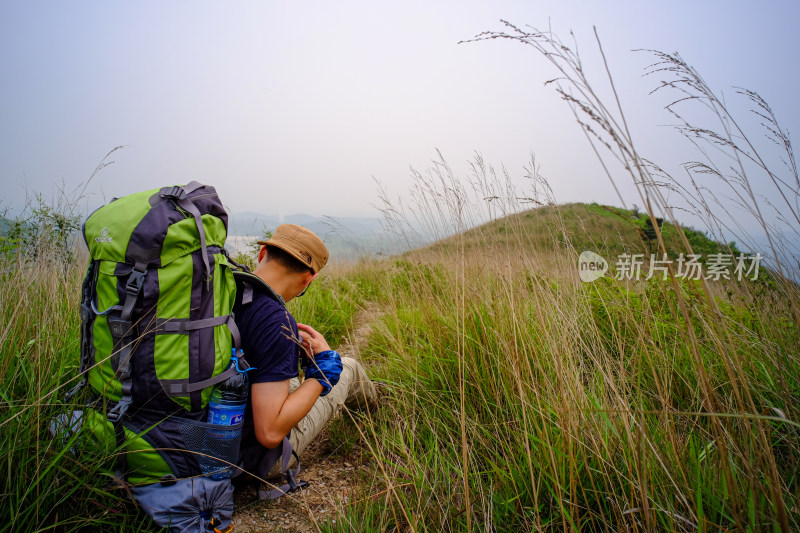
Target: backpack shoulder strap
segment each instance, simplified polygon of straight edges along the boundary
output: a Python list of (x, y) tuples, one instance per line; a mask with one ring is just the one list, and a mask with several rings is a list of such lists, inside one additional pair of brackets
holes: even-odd
[(286, 304), (283, 298), (278, 294), (265, 282), (259, 277), (249, 272), (243, 271), (233, 271), (234, 278), (237, 286), (237, 291), (242, 291), (242, 304), (247, 305), (252, 302), (254, 289), (265, 294), (285, 307)]

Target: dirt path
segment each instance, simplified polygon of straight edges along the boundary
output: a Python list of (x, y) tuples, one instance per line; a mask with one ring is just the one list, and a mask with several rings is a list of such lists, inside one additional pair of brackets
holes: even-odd
[[(319, 531), (314, 521), (326, 521), (337, 515), (337, 507), (349, 501), (350, 495), (362, 474), (370, 472), (357, 446), (347, 455), (333, 448), (327, 427), (300, 456), (301, 466), (300, 480), (309, 481), (309, 487), (301, 492), (283, 497), (273, 501), (258, 501), (255, 487), (248, 487), (237, 492), (235, 496), (235, 510), (233, 522), (235, 532), (273, 532), (277, 531), (302, 533)], [(338, 350), (341, 355), (360, 359), (360, 352), (372, 328), (371, 324), (380, 314), (377, 304), (368, 304), (355, 318), (355, 328), (351, 337), (345, 339)]]

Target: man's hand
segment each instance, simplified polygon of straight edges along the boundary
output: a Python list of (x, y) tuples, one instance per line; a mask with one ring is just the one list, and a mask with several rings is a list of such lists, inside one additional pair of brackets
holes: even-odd
[(313, 355), (321, 352), (328, 351), (331, 349), (329, 345), (323, 336), (311, 326), (299, 323), (297, 325), (298, 329), (304, 333), (303, 338), (303, 345), (306, 349), (306, 351)]
[(316, 379), (322, 385), (323, 389), (320, 396), (324, 396), (328, 394), (334, 385), (338, 382), (343, 368), (343, 364), (339, 355), (336, 351), (330, 350), (316, 353), (313, 359), (309, 360), (307, 366), (303, 369), (306, 379)]
[(323, 390), (320, 396), (325, 396), (338, 381), (343, 368), (339, 354), (332, 350), (322, 335), (310, 326), (298, 323), (296, 327), (303, 332), (303, 344), (307, 351), (313, 354), (303, 368), (304, 373), (307, 379), (316, 379), (322, 385)]

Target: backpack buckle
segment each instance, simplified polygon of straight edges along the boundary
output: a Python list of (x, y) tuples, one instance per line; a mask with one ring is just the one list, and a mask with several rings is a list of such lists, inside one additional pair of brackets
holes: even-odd
[(184, 200), (187, 196), (186, 191), (180, 186), (174, 186), (172, 187), (166, 187), (160, 191), (160, 196), (164, 198), (173, 198), (179, 201)]
[(286, 470), (286, 479), (289, 486), (288, 493), (293, 493), (304, 489), (308, 487), (309, 483), (306, 481), (296, 481), (293, 472), (290, 470)]
[(146, 272), (135, 268), (131, 272), (126, 285), (126, 293), (131, 296), (138, 297), (138, 295), (141, 290)]
[(111, 410), (107, 412), (106, 416), (107, 420), (115, 424), (120, 421), (124, 414), (126, 413), (132, 402), (130, 397), (122, 397), (120, 401), (115, 404)]

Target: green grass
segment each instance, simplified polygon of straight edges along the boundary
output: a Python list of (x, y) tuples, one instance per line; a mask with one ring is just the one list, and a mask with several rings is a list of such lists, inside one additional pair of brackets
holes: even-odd
[[(525, 273), (486, 272), (486, 266), (460, 273), (445, 261), (433, 264), (403, 262), (389, 266), (395, 300), (370, 338), (369, 351), (384, 362), (378, 373), (399, 391), (397, 399), (374, 428), (374, 447), (389, 473), (377, 472), (387, 484), (403, 485), (391, 501), (395, 514), (374, 514), (369, 530), (412, 527), (418, 530), (465, 530), (469, 512), (473, 525), (507, 531), (568, 528), (595, 530), (641, 527), (658, 530), (763, 528), (774, 523), (776, 496), (790, 509), (796, 500), (799, 435), (797, 424), (776, 420), (770, 409), (793, 410), (800, 395), (800, 363), (790, 353), (800, 347), (800, 336), (786, 304), (766, 311), (752, 304), (709, 303), (697, 283), (684, 282), (680, 296), (688, 307), (688, 321), (669, 282), (652, 281), (632, 288), (608, 277), (594, 284), (540, 280), (532, 285)], [(723, 349), (734, 362), (724, 363)]]
[[(361, 530), (470, 531), (527, 531), (531, 530), (788, 531), (800, 527), (799, 483), (800, 437), (797, 409), (800, 390), (799, 286), (783, 276), (797, 273), (796, 258), (772, 254), (777, 272), (759, 271), (759, 280), (691, 280), (679, 278), (618, 281), (610, 277), (586, 284), (577, 281), (575, 262), (581, 250), (592, 250), (608, 258), (623, 254), (739, 253), (735, 243), (717, 244), (701, 231), (680, 228), (664, 192), (677, 192), (689, 209), (714, 228), (738, 228), (746, 216), (767, 227), (749, 174), (765, 175), (785, 198), (796, 199), (797, 172), (790, 164), (772, 173), (755, 147), (724, 106), (694, 70), (677, 57), (658, 53), (653, 72), (675, 79), (661, 87), (680, 87), (680, 101), (700, 100), (723, 122), (723, 136), (701, 126), (683, 124), (680, 131), (694, 135), (702, 157), (723, 145), (723, 162), (686, 163), (694, 182), (688, 188), (636, 153), (619, 105), (606, 106), (591, 85), (576, 54), (549, 32), (526, 31), (507, 23), (508, 32), (486, 32), (476, 39), (510, 39), (540, 52), (558, 71), (557, 91), (572, 107), (589, 137), (633, 181), (645, 204), (653, 206), (650, 217), (610, 206), (552, 205), (546, 193), (539, 209), (522, 212), (509, 179), (492, 181), (496, 173), (478, 158), (469, 177), (455, 176), (444, 160), (417, 176), (413, 197), (421, 211), (414, 216), (447, 237), (384, 268), (395, 275), (389, 288), (394, 296), (370, 340), (370, 350), (384, 361), (377, 374), (394, 386), (393, 406), (381, 412), (370, 432), (377, 465), (375, 486), (392, 512), (380, 514), (364, 504), (344, 512)], [(741, 199), (742, 218), (732, 222), (710, 208), (718, 201), (703, 175), (711, 175)], [(784, 150), (783, 160), (794, 161), (790, 143), (764, 101), (752, 92), (742, 91), (765, 121), (769, 136)], [(780, 223), (797, 219), (796, 206), (787, 200), (789, 213)], [(533, 190), (550, 190), (534, 175)], [(471, 221), (493, 219), (465, 232)], [(721, 172), (736, 160), (728, 176)]]
[(65, 403), (61, 400), (75, 383), (79, 353), (79, 335), (78, 300), (83, 267), (75, 263), (65, 270), (60, 259), (35, 261), (12, 255), (3, 259), (0, 287), (0, 315), (3, 325), (0, 330), (0, 467), (3, 471), (0, 483), (0, 523), (15, 530), (36, 531), (50, 530), (69, 531), (90, 528), (112, 531), (132, 530), (140, 527), (142, 520), (128, 500), (125, 492), (115, 487), (107, 454), (115, 452), (87, 449), (77, 435), (52, 437), (49, 431), (50, 421), (56, 416), (81, 406), (84, 398)]

